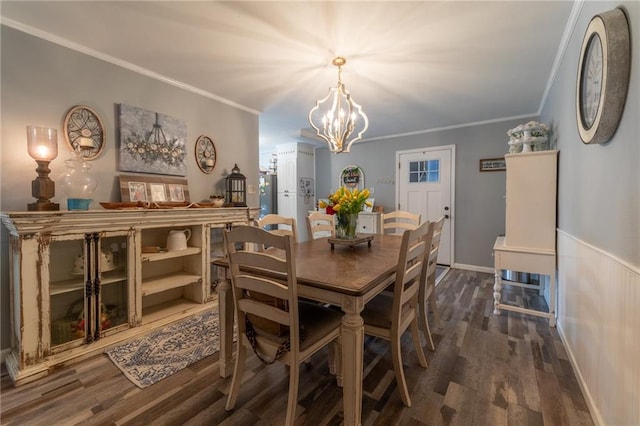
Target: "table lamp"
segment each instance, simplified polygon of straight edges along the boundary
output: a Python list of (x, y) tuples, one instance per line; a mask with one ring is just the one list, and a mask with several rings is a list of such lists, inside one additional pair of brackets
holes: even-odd
[(49, 177), (50, 170), (48, 166), (50, 162), (57, 157), (58, 150), (57, 141), (57, 133), (56, 129), (36, 126), (27, 126), (28, 153), (35, 160), (38, 165), (36, 170), (38, 177), (32, 181), (32, 196), (38, 200), (36, 202), (28, 204), (28, 211), (55, 211), (59, 210), (59, 204), (50, 201), (55, 195), (55, 184)]

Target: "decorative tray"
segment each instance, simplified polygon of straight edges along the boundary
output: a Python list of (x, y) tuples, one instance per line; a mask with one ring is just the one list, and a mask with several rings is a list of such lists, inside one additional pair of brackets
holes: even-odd
[(103, 208), (111, 210), (147, 209), (161, 209), (184, 208), (220, 208), (211, 203), (200, 203), (178, 202), (147, 202), (139, 201), (137, 202), (100, 202), (100, 204)]
[(371, 242), (374, 238), (374, 235), (357, 235), (356, 238), (350, 239), (346, 239), (329, 237), (328, 242), (331, 246), (332, 251), (335, 244), (341, 245), (345, 245), (353, 249), (357, 245), (367, 242), (368, 246), (371, 247)]

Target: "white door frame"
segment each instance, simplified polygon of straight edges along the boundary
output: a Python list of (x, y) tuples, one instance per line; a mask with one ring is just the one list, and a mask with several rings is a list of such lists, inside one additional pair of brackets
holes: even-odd
[(449, 255), (450, 261), (450, 266), (453, 267), (455, 263), (454, 252), (455, 254), (455, 170), (455, 145), (442, 145), (440, 146), (436, 146), (412, 149), (408, 150), (396, 151), (395, 168), (395, 180), (396, 184), (395, 195), (395, 205), (398, 209), (400, 194), (400, 190), (399, 186), (400, 178), (400, 171), (398, 166), (400, 162), (400, 156), (404, 154), (410, 154), (428, 151), (436, 151), (449, 150), (451, 154), (450, 175), (450, 202), (448, 216), (450, 231), (450, 251)]

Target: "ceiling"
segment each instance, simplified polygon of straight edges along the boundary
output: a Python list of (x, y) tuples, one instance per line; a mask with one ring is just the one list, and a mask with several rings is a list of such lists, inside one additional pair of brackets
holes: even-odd
[(538, 114), (560, 52), (565, 31), (571, 31), (572, 1), (454, 1), (386, 2), (308, 1), (287, 2), (207, 1), (192, 2), (182, 1), (1, 1), (0, 10), (4, 24), (142, 72), (260, 115), (260, 145), (262, 150), (312, 134), (307, 119), (308, 111), (337, 83), (337, 70), (330, 62), (337, 55), (348, 58), (342, 74), (344, 84), (369, 117), (370, 125), (364, 140), (385, 138), (398, 135)]

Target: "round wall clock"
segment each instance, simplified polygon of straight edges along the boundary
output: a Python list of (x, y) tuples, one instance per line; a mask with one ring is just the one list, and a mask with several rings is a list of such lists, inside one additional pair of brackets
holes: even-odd
[(583, 41), (579, 61), (576, 95), (576, 111), (579, 134), (584, 144), (604, 143), (610, 140), (617, 128), (624, 108), (628, 87), (630, 68), (630, 37), (627, 19), (623, 11), (618, 8), (594, 16), (588, 26)]
[(197, 140), (195, 146), (195, 155), (196, 161), (199, 167), (203, 172), (208, 174), (213, 172), (216, 162), (216, 151), (215, 146), (212, 139), (202, 134)]
[(96, 112), (87, 106), (78, 105), (73, 107), (66, 113), (63, 124), (63, 131), (65, 140), (69, 148), (73, 151), (79, 149), (84, 160), (93, 160), (103, 151), (105, 134), (104, 127)]

